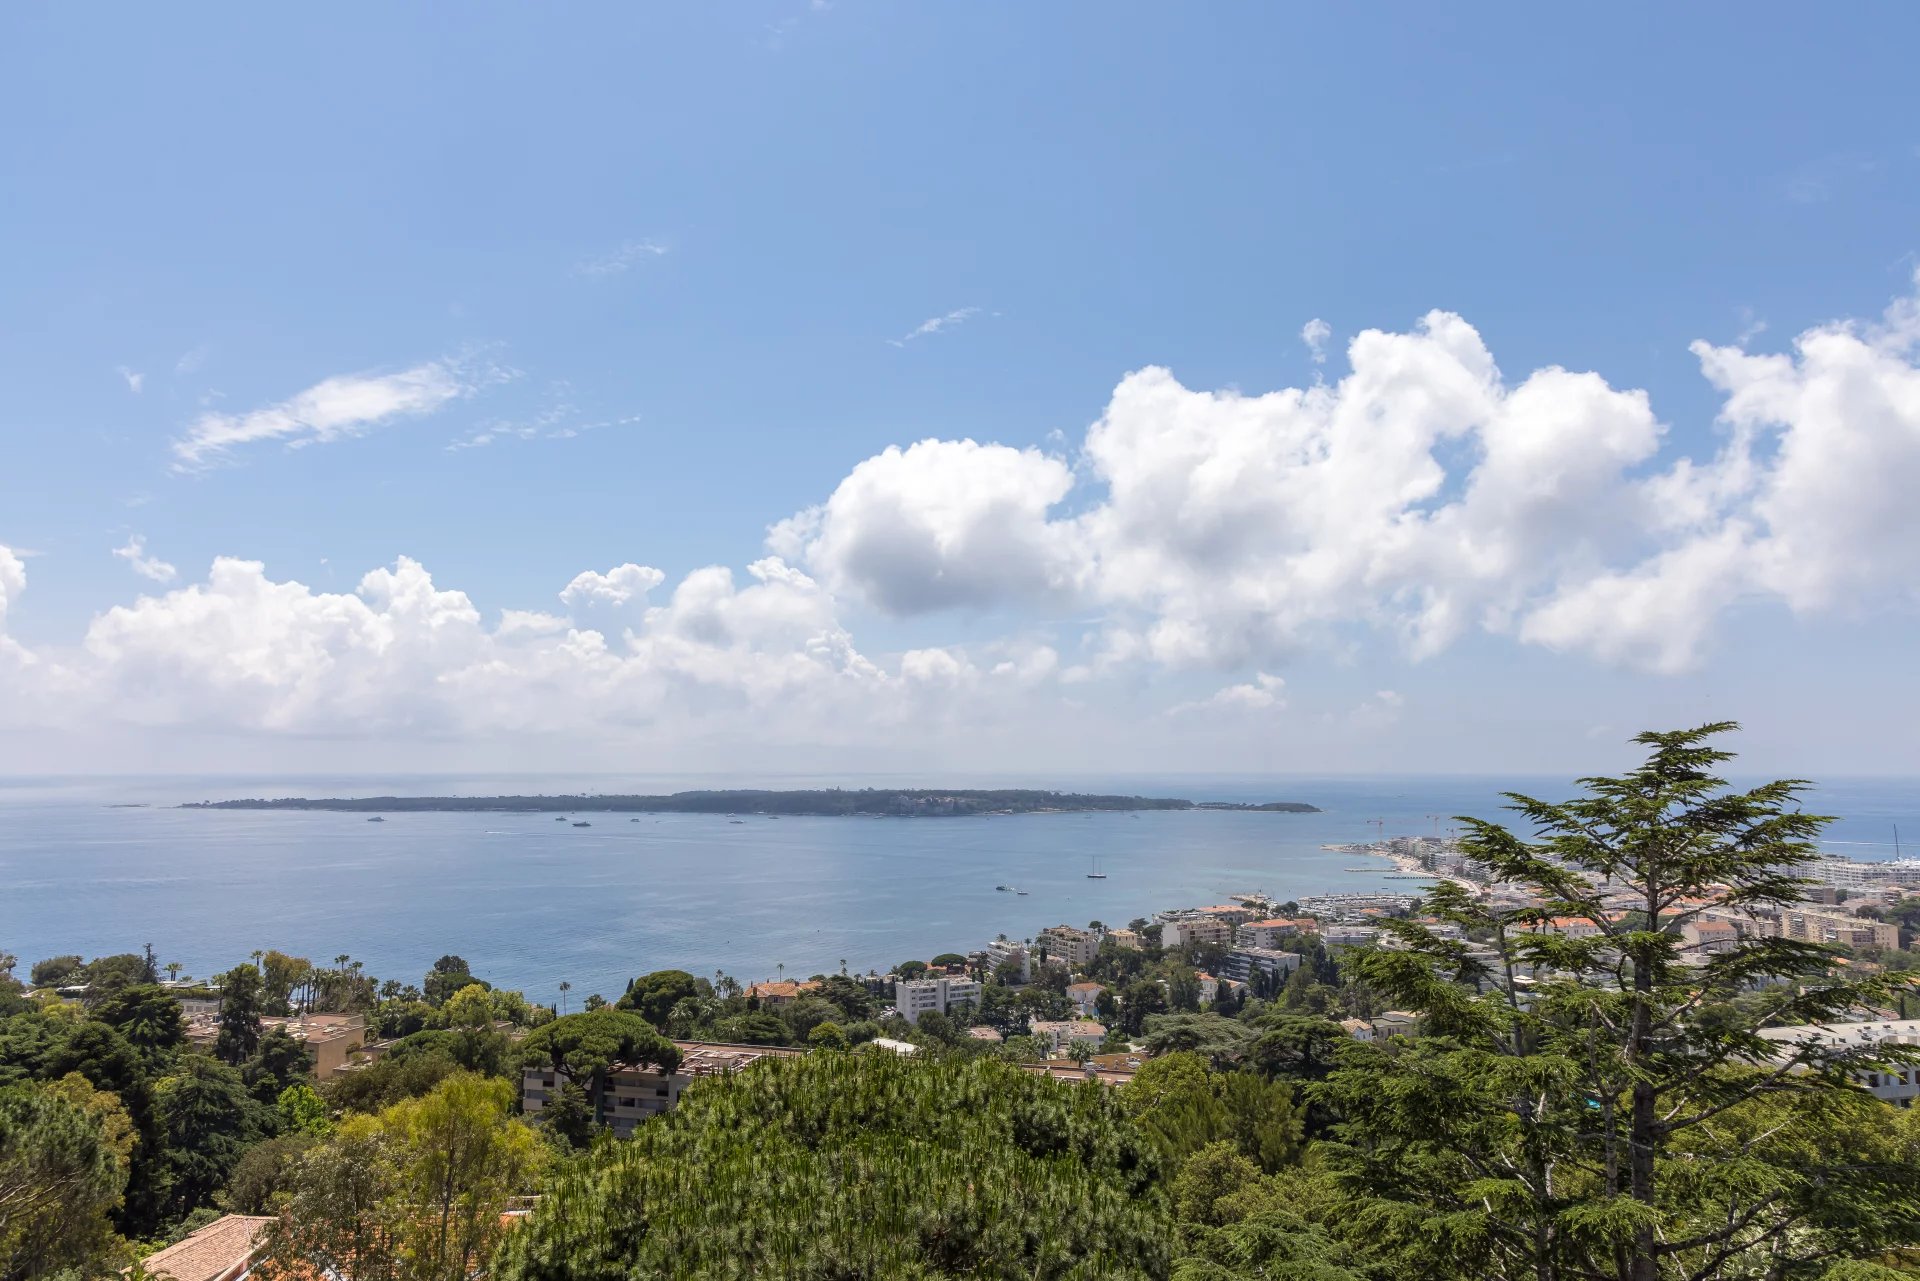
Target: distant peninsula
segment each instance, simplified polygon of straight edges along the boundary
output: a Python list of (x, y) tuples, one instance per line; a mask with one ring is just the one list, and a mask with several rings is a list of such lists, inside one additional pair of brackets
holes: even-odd
[(188, 803), (180, 809), (307, 810), (367, 813), (439, 812), (756, 814), (774, 816), (950, 817), (995, 814), (1206, 809), (1256, 812), (1317, 813), (1319, 807), (1299, 802), (1238, 803), (1016, 789), (860, 789), (821, 789), (813, 790), (713, 790), (680, 792), (668, 795), (565, 795), (461, 797), (264, 798)]

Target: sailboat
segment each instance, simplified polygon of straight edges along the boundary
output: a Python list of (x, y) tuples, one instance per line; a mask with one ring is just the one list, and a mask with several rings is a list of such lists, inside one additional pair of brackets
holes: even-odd
[(1107, 874), (1100, 870), (1098, 854), (1091, 855), (1090, 871), (1086, 874), (1088, 879), (1107, 879)]

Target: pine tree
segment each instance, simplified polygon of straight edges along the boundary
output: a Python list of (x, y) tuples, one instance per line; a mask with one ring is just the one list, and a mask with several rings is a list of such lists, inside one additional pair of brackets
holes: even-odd
[(1444, 883), (1427, 900), (1430, 913), (1492, 943), (1486, 954), (1409, 922), (1389, 923), (1401, 946), (1363, 955), (1359, 974), (1373, 989), (1424, 1015), (1426, 1039), (1352, 1047), (1314, 1097), (1341, 1115), (1334, 1168), (1361, 1200), (1353, 1222), (1412, 1271), (1531, 1281), (1773, 1278), (1806, 1275), (1817, 1261), (1867, 1254), (1920, 1237), (1920, 1168), (1892, 1145), (1891, 1111), (1856, 1086), (1852, 1074), (1913, 1053), (1776, 1044), (1758, 1035), (1763, 1025), (1818, 1023), (1883, 1003), (1904, 977), (1845, 978), (1832, 949), (1752, 931), (1729, 950), (1706, 955), (1686, 945), (1681, 931), (1708, 911), (1754, 919), (1797, 902), (1823, 819), (1799, 808), (1808, 784), (1792, 779), (1734, 791), (1713, 772), (1732, 756), (1708, 743), (1734, 725), (1640, 735), (1646, 763), (1624, 777), (1582, 779), (1586, 795), (1560, 805), (1508, 794), (1535, 834), (1530, 841), (1497, 824), (1466, 819), (1465, 848), (1500, 880), (1530, 886), (1540, 905), (1500, 909)]

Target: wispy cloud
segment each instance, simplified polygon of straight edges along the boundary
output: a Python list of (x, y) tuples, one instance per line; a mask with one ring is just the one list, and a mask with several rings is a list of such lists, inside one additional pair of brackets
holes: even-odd
[(981, 308), (969, 305), (926, 320), (900, 338), (892, 338), (885, 340), (891, 345), (901, 348), (918, 339), (956, 327), (981, 314)]
[[(764, 44), (770, 50), (778, 51), (783, 48), (787, 39), (800, 25), (806, 14), (795, 14), (782, 19), (764, 24)], [(823, 14), (833, 7), (832, 0), (809, 0), (807, 14), (816, 15)]]
[(1788, 200), (1797, 204), (1815, 204), (1827, 202), (1854, 189), (1884, 167), (1875, 156), (1850, 151), (1830, 154), (1809, 162), (1788, 174), (1785, 183), (1785, 194)]
[(184, 376), (196, 372), (204, 365), (211, 352), (210, 345), (202, 343), (180, 356), (175, 363), (174, 369), (175, 375)]
[(123, 365), (117, 367), (116, 372), (121, 376), (132, 393), (138, 394), (142, 391), (145, 377), (144, 373), (133, 370)]
[(496, 420), (483, 424), (472, 433), (449, 443), (445, 448), (448, 453), (477, 448), (504, 441), (557, 440), (572, 439), (591, 432), (609, 428), (632, 425), (642, 421), (641, 414), (589, 421), (570, 421), (565, 415), (557, 416), (549, 410), (526, 422)]
[(135, 573), (154, 582), (165, 583), (173, 581), (178, 575), (175, 565), (147, 555), (144, 536), (134, 533), (125, 545), (113, 550), (112, 555), (128, 562)]
[(1743, 347), (1766, 331), (1769, 327), (1766, 321), (1758, 317), (1754, 309), (1748, 306), (1744, 306), (1739, 309), (1739, 317), (1742, 327), (1735, 339), (1736, 345)]
[(389, 374), (358, 373), (332, 377), (284, 401), (242, 414), (202, 413), (172, 445), (175, 472), (196, 472), (232, 461), (234, 451), (249, 444), (279, 440), (293, 449), (359, 435), (397, 419), (425, 415), (516, 375), (489, 362), (462, 358), (431, 361)]
[(669, 246), (657, 240), (645, 239), (625, 242), (610, 252), (581, 261), (574, 266), (573, 275), (597, 278), (621, 274), (646, 261), (663, 256), (670, 252)]
[(538, 413), (524, 420), (496, 419), (484, 422), (467, 434), (445, 445), (446, 452), (456, 452), (488, 446), (498, 442), (571, 439), (598, 430), (635, 424), (643, 417), (637, 414), (608, 418), (586, 419), (571, 398), (571, 385), (563, 380), (554, 383), (549, 390), (549, 405)]

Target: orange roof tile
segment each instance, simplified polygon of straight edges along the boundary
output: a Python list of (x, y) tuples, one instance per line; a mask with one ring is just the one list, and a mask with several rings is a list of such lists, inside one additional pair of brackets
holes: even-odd
[(180, 1241), (149, 1256), (144, 1261), (145, 1270), (152, 1276), (169, 1278), (173, 1281), (220, 1281), (248, 1263), (269, 1225), (276, 1221), (270, 1216), (230, 1215), (223, 1216)]

